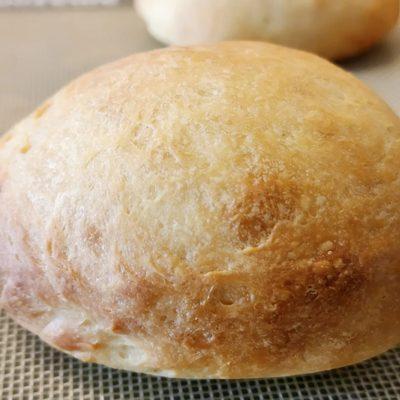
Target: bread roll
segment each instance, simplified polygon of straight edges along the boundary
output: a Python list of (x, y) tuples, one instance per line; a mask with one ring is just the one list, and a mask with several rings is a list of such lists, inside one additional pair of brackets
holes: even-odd
[(150, 32), (160, 41), (171, 44), (191, 45), (230, 39), (244, 39), (265, 40), (288, 46), (310, 51), (331, 59), (339, 59), (356, 55), (367, 49), (384, 37), (396, 22), (399, 12), (399, 0), (135, 0), (137, 12), (144, 18)]
[(174, 48), (133, 55), (95, 70), (75, 80), (2, 137), (0, 153), (0, 289), (2, 306), (14, 319), (48, 343), (80, 359), (119, 368), (169, 376), (197, 378), (237, 378), (291, 375), (329, 369), (364, 360), (400, 343), (400, 120), (389, 107), (354, 77), (317, 56), (261, 42), (228, 42), (206, 47)]

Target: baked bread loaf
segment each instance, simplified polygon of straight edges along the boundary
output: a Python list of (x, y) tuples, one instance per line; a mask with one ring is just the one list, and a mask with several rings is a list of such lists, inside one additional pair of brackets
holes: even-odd
[(136, 371), (179, 377), (242, 378), (298, 374), (335, 368), (374, 356), (400, 342), (400, 121), (390, 108), (354, 77), (317, 56), (260, 42), (228, 42), (206, 47), (172, 48), (134, 55), (95, 70), (75, 80), (2, 137), (0, 155), (0, 289), (2, 306), (14, 319), (52, 345), (83, 360)]
[(399, 0), (252, 0), (136, 0), (135, 4), (138, 12), (144, 19), (150, 32), (160, 41), (171, 44), (189, 45), (235, 39), (265, 40), (288, 46), (310, 51), (331, 59), (339, 59), (357, 55), (370, 47), (384, 37), (395, 24), (399, 13)]

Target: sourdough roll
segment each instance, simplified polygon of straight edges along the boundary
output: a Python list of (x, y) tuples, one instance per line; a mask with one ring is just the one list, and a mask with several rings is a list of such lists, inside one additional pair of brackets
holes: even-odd
[(2, 137), (0, 152), (0, 305), (19, 323), (41, 337), (44, 341), (80, 359), (119, 368), (176, 377), (240, 378), (291, 375), (329, 369), (364, 360), (400, 343), (400, 121), (389, 107), (353, 76), (317, 56), (260, 42), (227, 42), (205, 47), (171, 48), (131, 56), (99, 68), (73, 81)]
[(394, 26), (399, 14), (399, 0), (135, 0), (136, 10), (144, 20), (151, 34), (161, 41), (169, 44), (190, 45), (236, 39), (264, 40), (313, 52), (330, 59), (340, 59), (356, 55), (364, 51), (382, 39)]

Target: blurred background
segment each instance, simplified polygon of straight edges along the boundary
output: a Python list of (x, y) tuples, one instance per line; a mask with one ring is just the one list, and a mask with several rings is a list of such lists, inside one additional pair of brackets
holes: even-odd
[[(74, 77), (99, 65), (135, 52), (148, 50), (163, 46), (147, 33), (144, 23), (134, 11), (131, 1), (119, 0), (0, 0), (0, 133), (4, 133), (9, 127), (32, 110), (37, 105)], [(343, 67), (353, 72), (373, 88), (400, 114), (400, 29), (398, 24), (396, 29), (379, 45), (360, 57), (341, 63)]]
[(74, 77), (99, 65), (136, 52), (148, 50), (162, 46), (149, 35), (142, 20), (135, 14), (131, 2), (112, 0), (0, 0), (0, 135), (28, 113), (39, 103), (45, 99)]

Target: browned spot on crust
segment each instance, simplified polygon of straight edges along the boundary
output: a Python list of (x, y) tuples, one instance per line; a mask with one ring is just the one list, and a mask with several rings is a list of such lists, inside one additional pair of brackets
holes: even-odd
[(102, 238), (102, 234), (101, 233), (97, 228), (93, 226), (89, 226), (86, 233), (86, 237), (90, 244), (94, 246), (98, 245), (100, 242)]
[(112, 332), (116, 333), (117, 334), (125, 334), (129, 333), (129, 329), (128, 327), (130, 324), (125, 321), (124, 321), (121, 319), (116, 319), (112, 321), (112, 324), (111, 328)]
[(86, 229), (85, 239), (88, 244), (88, 246), (92, 249), (94, 253), (98, 255), (100, 253), (103, 235), (102, 234), (95, 226), (91, 225)]
[(135, 304), (135, 309), (140, 313), (145, 313), (149, 311), (155, 304), (162, 294), (157, 286), (156, 282), (152, 282), (147, 280), (143, 278), (137, 277), (135, 280), (128, 283), (125, 286), (121, 291), (122, 296), (127, 298)]
[(233, 212), (233, 223), (236, 230), (239, 241), (248, 246), (257, 246), (262, 241), (267, 239), (278, 221), (291, 219), (293, 215), (298, 196), (295, 186), (288, 182), (284, 182), (278, 177), (251, 176), (246, 183), (246, 190), (242, 200), (238, 202)]
[(101, 343), (97, 342), (90, 343), (89, 341), (85, 340), (79, 335), (68, 331), (65, 331), (60, 334), (52, 338), (52, 343), (59, 348), (68, 351), (88, 351), (101, 349), (103, 346)]
[(30, 143), (27, 143), (23, 145), (20, 149), (20, 153), (25, 154), (31, 149), (31, 147)]
[[(24, 270), (24, 274), (17, 274), (9, 278), (5, 277), (3, 291), (1, 294), (4, 301), (2, 304), (6, 310), (11, 312), (13, 316), (33, 319), (47, 312), (48, 306), (52, 307), (57, 304), (57, 297), (52, 288), (48, 283), (41, 269), (37, 266), (33, 265), (31, 268)], [(35, 302), (32, 302), (32, 298), (35, 298)]]
[(52, 242), (51, 240), (47, 240), (46, 243), (46, 250), (49, 255), (53, 254), (52, 253)]
[[(111, 323), (111, 330), (115, 333), (119, 334), (140, 333), (148, 332), (149, 327), (163, 324), (165, 317), (161, 310), (157, 310), (157, 303), (161, 297), (167, 293), (168, 289), (156, 279), (152, 280), (147, 279), (136, 274), (125, 275), (126, 279), (118, 289), (118, 295), (112, 300), (112, 304), (107, 306)], [(120, 309), (120, 303), (123, 298), (124, 308)], [(100, 305), (99, 312), (104, 312), (104, 310)], [(111, 310), (121, 310), (121, 312), (115, 312)], [(122, 263), (128, 268), (125, 261)], [(97, 305), (93, 304), (94, 308)]]

